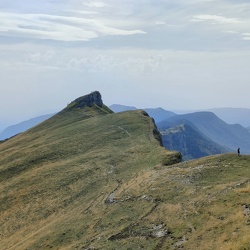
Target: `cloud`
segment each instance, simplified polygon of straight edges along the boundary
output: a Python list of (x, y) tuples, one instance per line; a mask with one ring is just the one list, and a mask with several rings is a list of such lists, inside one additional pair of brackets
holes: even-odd
[(106, 4), (102, 2), (88, 1), (86, 1), (82, 3), (84, 6), (90, 7), (94, 8), (92, 7), (97, 8), (102, 8), (106, 6)]
[(85, 11), (77, 10), (65, 10), (66, 14), (67, 12), (72, 13), (83, 15), (95, 15), (99, 13), (96, 11), (89, 11), (83, 10)]
[(224, 33), (231, 34), (238, 34), (240, 32), (229, 30), (225, 31), (224, 32)]
[(243, 40), (250, 40), (250, 33), (243, 33), (242, 36), (243, 36)]
[(112, 26), (105, 25), (105, 21), (101, 21), (97, 19), (75, 17), (69, 16), (65, 16), (42, 14), (28, 14), (8, 13), (0, 12), (0, 34), (7, 36), (11, 36), (40, 39), (47, 39), (61, 41), (86, 41), (102, 36), (118, 35), (122, 36), (140, 34), (145, 34), (145, 32), (141, 30), (128, 30), (116, 28), (110, 27)]
[(51, 51), (47, 51), (43, 53), (39, 52), (33, 53), (29, 55), (29, 58), (32, 62), (37, 63), (42, 62), (40, 61), (47, 63), (52, 59), (55, 53), (56, 52), (49, 50)]
[(158, 25), (166, 25), (166, 22), (164, 21), (156, 21), (155, 24)]
[(191, 20), (194, 21), (200, 22), (205, 21), (210, 21), (214, 23), (225, 24), (239, 24), (243, 23), (243, 21), (237, 18), (228, 18), (223, 16), (215, 15), (194, 15)]

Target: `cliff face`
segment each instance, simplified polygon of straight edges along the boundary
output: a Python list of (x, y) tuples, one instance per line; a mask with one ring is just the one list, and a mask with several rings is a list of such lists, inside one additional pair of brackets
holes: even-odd
[(190, 126), (186, 124), (181, 124), (161, 131), (163, 143), (164, 147), (170, 150), (175, 150), (180, 152), (183, 156), (183, 160), (187, 160), (204, 157), (205, 156), (224, 153), (227, 151), (223, 147), (210, 140), (194, 129)]
[(68, 105), (67, 109), (78, 108), (82, 108), (87, 106), (88, 107), (92, 107), (94, 105), (98, 105), (96, 106), (102, 107), (103, 105), (103, 103), (101, 95), (99, 91), (94, 91), (89, 94), (78, 98), (72, 102)]

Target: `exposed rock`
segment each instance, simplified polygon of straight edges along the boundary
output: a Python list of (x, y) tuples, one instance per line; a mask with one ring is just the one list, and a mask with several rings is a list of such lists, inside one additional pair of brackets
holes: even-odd
[[(162, 238), (164, 237), (165, 238), (171, 235), (172, 234), (171, 231), (166, 228), (163, 228), (166, 226), (161, 224), (157, 226), (151, 225), (144, 225), (144, 226), (137, 223), (132, 223), (134, 224), (131, 224), (127, 227), (123, 229), (123, 230), (116, 234), (111, 236), (108, 240), (113, 241), (128, 239), (132, 237), (139, 237)], [(159, 249), (161, 248), (156, 248)]]
[(244, 216), (246, 216), (250, 215), (250, 205), (248, 204), (247, 204), (243, 205), (244, 212), (243, 210), (244, 213)]
[(108, 197), (105, 201), (106, 204), (111, 204), (115, 202), (114, 200), (115, 198), (115, 192), (111, 192)]
[(89, 94), (78, 98), (72, 102), (67, 106), (67, 109), (78, 108), (82, 108), (87, 106), (88, 107), (92, 107), (94, 105), (98, 105), (96, 106), (102, 107), (103, 105), (103, 103), (101, 95), (99, 91), (94, 91)]

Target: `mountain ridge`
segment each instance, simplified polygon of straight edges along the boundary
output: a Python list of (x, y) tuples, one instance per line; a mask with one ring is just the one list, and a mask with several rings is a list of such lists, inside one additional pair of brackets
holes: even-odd
[[(227, 123), (232, 124), (236, 124), (238, 123), (242, 125), (242, 126), (249, 127), (247, 124), (250, 123), (249, 119), (248, 119), (246, 114), (250, 113), (249, 109), (233, 108), (214, 108), (216, 109), (207, 110), (210, 112), (214, 112), (221, 119)], [(0, 140), (3, 140), (13, 136), (30, 128), (34, 126), (53, 115), (54, 114), (49, 114), (47, 118), (46, 117), (42, 120), (40, 120), (40, 117), (35, 117), (31, 119), (38, 119), (38, 121), (29, 125), (29, 120), (23, 122), (6, 128), (4, 129), (9, 131), (7, 135), (3, 134), (0, 138)], [(158, 108), (145, 108), (144, 110), (149, 113), (150, 116), (154, 118), (157, 123), (171, 116), (176, 115), (176, 113), (180, 114), (179, 113), (178, 111), (174, 112), (165, 110), (166, 109)], [(131, 110), (136, 110), (137, 108), (133, 106), (127, 106), (118, 104), (114, 104), (108, 107), (114, 112), (119, 112)], [(163, 113), (159, 115), (157, 115), (159, 109), (165, 112), (165, 114)], [(197, 111), (192, 111), (192, 113), (199, 112)], [(240, 111), (239, 115), (236, 111)], [(185, 113), (191, 113), (186, 111)]]
[(23, 132), (32, 127), (36, 125), (53, 116), (55, 114), (47, 114), (45, 115), (44, 115), (36, 117), (30, 119), (14, 125), (9, 126), (3, 130), (0, 134), (0, 140), (4, 140), (11, 137), (15, 135)]
[(240, 124), (245, 127), (249, 127), (250, 125), (250, 109), (246, 108), (214, 108), (208, 110), (212, 112), (216, 115), (229, 124)]

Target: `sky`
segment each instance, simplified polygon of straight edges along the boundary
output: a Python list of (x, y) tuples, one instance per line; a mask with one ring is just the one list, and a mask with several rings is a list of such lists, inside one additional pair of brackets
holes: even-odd
[(250, 100), (249, 96), (250, 84), (249, 66), (250, 62), (250, 0), (109, 0), (45, 0), (41, 1), (27, 0), (0, 0), (0, 128), (8, 124), (20, 122), (29, 118), (61, 110), (69, 103), (75, 99), (96, 90), (100, 91), (103, 101), (106, 105), (119, 104), (147, 108), (161, 107), (167, 110), (190, 110), (220, 107), (250, 108)]

